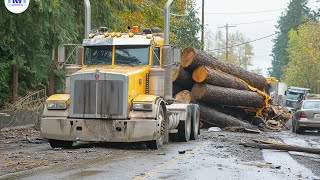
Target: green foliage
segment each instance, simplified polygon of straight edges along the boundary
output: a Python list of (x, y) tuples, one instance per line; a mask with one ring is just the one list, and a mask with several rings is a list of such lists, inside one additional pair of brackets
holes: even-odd
[[(49, 1), (37, 0), (30, 0), (30, 4), (27, 10), (20, 14), (15, 14), (11, 13), (5, 8), (4, 1), (0, 1), (0, 88), (0, 106), (11, 97), (12, 69), (12, 65), (18, 65), (19, 84), (18, 89), (19, 95), (23, 95), (30, 91), (40, 89), (44, 85), (48, 88), (49, 82), (49, 78), (53, 57), (53, 66), (56, 60), (57, 54), (57, 48), (59, 44), (81, 44), (84, 36), (84, 4), (83, 0), (53, 0)], [(92, 29), (104, 26), (109, 28), (109, 31), (126, 31), (127, 26), (138, 25), (144, 27), (159, 27), (163, 29), (163, 14), (162, 10), (167, 0), (95, 0), (91, 0), (92, 24)], [(172, 42), (184, 47), (190, 44), (198, 48), (199, 42), (196, 37), (200, 27), (199, 23), (199, 19), (195, 17), (194, 0), (182, 0), (180, 1), (175, 1), (173, 5), (172, 13), (180, 14), (189, 13), (188, 17), (177, 17), (171, 16), (172, 37)], [(56, 92), (62, 92), (64, 77), (64, 71), (54, 69), (55, 79), (55, 88)], [(53, 49), (55, 52), (54, 56), (52, 56)]]
[(279, 33), (274, 40), (274, 43), (272, 51), (273, 60), (272, 61), (272, 66), (271, 70), (270, 75), (275, 77), (278, 79), (280, 79), (283, 73), (283, 67), (288, 64), (289, 60), (289, 55), (287, 51), (288, 44), (289, 38), (288, 36), (290, 29), (295, 29), (301, 24), (311, 18), (310, 11), (310, 9), (306, 7), (308, 0), (291, 0), (285, 13), (283, 13), (278, 22), (278, 26), (276, 26), (278, 30)]
[(314, 89), (320, 89), (320, 75), (319, 71), (320, 67), (320, 25), (314, 22), (310, 22), (299, 26), (298, 30), (291, 30), (289, 34), (288, 52), (290, 60), (288, 64), (284, 70), (284, 80), (288, 85), (293, 86), (304, 87)]

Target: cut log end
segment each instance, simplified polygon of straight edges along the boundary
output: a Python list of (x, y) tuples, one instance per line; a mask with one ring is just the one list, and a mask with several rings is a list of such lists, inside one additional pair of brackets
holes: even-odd
[(195, 49), (191, 47), (188, 47), (184, 49), (181, 56), (181, 65), (184, 69), (185, 68), (189, 67), (192, 63), (194, 59), (196, 54)]
[(191, 91), (193, 96), (196, 100), (198, 100), (202, 99), (205, 95), (207, 91), (207, 85), (203, 83), (196, 83), (193, 87)]
[(174, 98), (179, 102), (177, 103), (188, 103), (186, 104), (194, 103), (195, 101), (190, 91), (186, 90), (184, 90), (176, 94)]
[(207, 77), (208, 73), (205, 67), (203, 66), (202, 66), (198, 68), (193, 72), (192, 77), (196, 82), (201, 83), (205, 81)]

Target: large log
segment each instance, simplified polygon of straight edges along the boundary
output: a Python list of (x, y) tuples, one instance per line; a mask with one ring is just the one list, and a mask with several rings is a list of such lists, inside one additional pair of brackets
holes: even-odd
[(261, 149), (269, 149), (282, 150), (289, 151), (304, 152), (309, 153), (320, 154), (320, 150), (319, 148), (315, 148), (303, 147), (290, 145), (284, 144), (268, 144), (250, 143), (240, 143), (240, 145), (242, 145), (246, 147), (255, 147)]
[(211, 68), (207, 66), (202, 66), (198, 68), (193, 72), (192, 77), (196, 82), (200, 83), (204, 83), (217, 86), (230, 88), (242, 90), (249, 90), (248, 86), (242, 81), (239, 79), (226, 73), (220, 72)]
[(192, 78), (192, 77), (191, 73), (190, 73), (182, 68), (180, 65), (179, 68), (173, 69), (173, 79), (172, 77), (173, 82), (175, 82), (181, 85), (187, 89), (191, 89), (195, 82), (194, 81)]
[(202, 102), (213, 103), (223, 105), (234, 106), (255, 107), (255, 108), (262, 107), (263, 105), (263, 100), (264, 100), (263, 96), (256, 92), (226, 88), (210, 85), (201, 83), (197, 83), (193, 86), (192, 91), (192, 93), (194, 97), (197, 101)]
[(204, 53), (197, 50), (191, 47), (189, 47), (184, 49), (181, 58), (181, 66), (184, 68), (190, 70), (188, 71), (193, 71), (197, 68), (203, 65), (209, 66), (213, 68), (217, 69), (237, 77), (243, 80), (249, 84), (250, 85), (260, 90), (263, 90), (267, 84), (267, 83), (266, 79), (262, 76), (255, 73), (252, 73), (245, 70), (239, 67), (232, 66), (232, 65), (226, 62), (217, 60), (216, 58)]
[(227, 115), (223, 113), (219, 112), (212, 108), (210, 108), (202, 104), (199, 105), (200, 111), (200, 119), (213, 125), (223, 128), (225, 127), (238, 126), (246, 128), (252, 128), (252, 125), (246, 122), (245, 122), (233, 117), (234, 116)]
[(174, 99), (177, 100), (178, 103), (184, 103), (188, 104), (192, 103), (196, 103), (196, 102), (191, 92), (187, 90), (182, 90), (184, 91), (181, 91), (174, 96)]

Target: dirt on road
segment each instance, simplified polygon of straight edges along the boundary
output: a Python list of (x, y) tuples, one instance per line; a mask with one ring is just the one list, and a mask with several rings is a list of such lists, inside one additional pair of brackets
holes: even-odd
[[(190, 158), (181, 159), (177, 158), (179, 150), (186, 150), (188, 154), (188, 149), (184, 149), (184, 143), (172, 143), (168, 144), (161, 150), (150, 150), (142, 143), (107, 143), (75, 144), (74, 149), (52, 149), (47, 141), (39, 137), (39, 131), (31, 127), (23, 128), (0, 131), (0, 179), (4, 178), (17, 177), (15, 174), (21, 174), (31, 172), (36, 172), (40, 169), (55, 169), (59, 168), (59, 172), (69, 169), (78, 170), (77, 175), (81, 175), (83, 170), (90, 167), (84, 166), (90, 164), (91, 169), (96, 164), (100, 164), (99, 167), (108, 165), (108, 173), (112, 174), (113, 165), (110, 161), (117, 162), (115, 167), (130, 166), (129, 160), (132, 158), (132, 166), (139, 163), (139, 159), (144, 166), (142, 169), (137, 167), (137, 172), (126, 172), (128, 177), (132, 178), (137, 177), (143, 179), (151, 177), (145, 172), (149, 168), (155, 167), (159, 164), (163, 164), (170, 159), (177, 159), (177, 167), (173, 166), (172, 173), (168, 167), (161, 170), (168, 175), (168, 179), (181, 175), (176, 173), (185, 174), (183, 169), (185, 168), (192, 172), (192, 166), (196, 166), (200, 168), (193, 173), (195, 178), (202, 179), (207, 179), (206, 174), (206, 168), (211, 170), (213, 168), (221, 172), (225, 171), (245, 176), (252, 173), (258, 176), (261, 171), (261, 176), (269, 177), (280, 173), (281, 177), (287, 177), (291, 179), (304, 179), (308, 178), (313, 179), (320, 176), (320, 156), (306, 153), (301, 153), (267, 150), (245, 147), (238, 143), (251, 142), (255, 139), (264, 140), (281, 141), (290, 144), (295, 145), (295, 143), (309, 147), (320, 147), (319, 133), (296, 135), (286, 131), (280, 132), (255, 134), (223, 131), (215, 132), (209, 132), (206, 130), (202, 130), (199, 140), (187, 143), (188, 148), (193, 149), (196, 147), (197, 151), (190, 150)], [(119, 162), (124, 157), (123, 165)], [(154, 176), (155, 180), (161, 176)], [(155, 155), (156, 160), (147, 160), (154, 158)], [(305, 167), (309, 172), (299, 172), (305, 171)], [(176, 170), (182, 168), (180, 172)], [(288, 161), (284, 163), (279, 161)], [(214, 179), (220, 179), (219, 176)]]

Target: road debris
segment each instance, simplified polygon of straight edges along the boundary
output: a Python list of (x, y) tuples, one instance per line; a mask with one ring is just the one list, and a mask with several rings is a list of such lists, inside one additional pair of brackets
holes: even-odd
[(284, 144), (270, 144), (252, 143), (240, 143), (240, 145), (243, 145), (245, 147), (250, 147), (262, 149), (270, 149), (281, 150), (290, 151), (303, 152), (316, 154), (320, 154), (320, 150), (319, 148), (315, 148), (303, 147), (290, 145)]
[(221, 131), (221, 128), (217, 127), (211, 127), (207, 130), (210, 132), (217, 132)]

